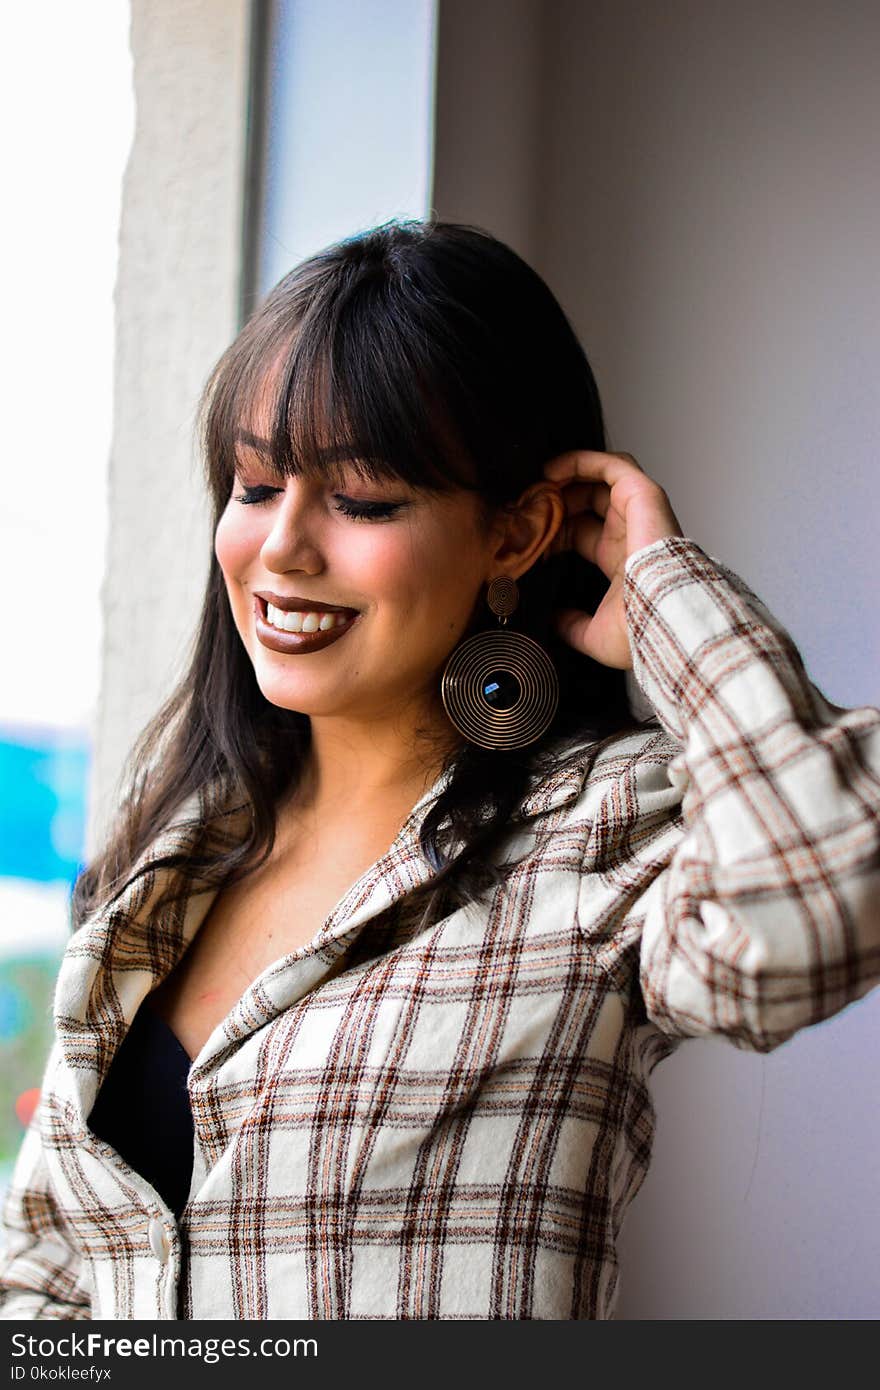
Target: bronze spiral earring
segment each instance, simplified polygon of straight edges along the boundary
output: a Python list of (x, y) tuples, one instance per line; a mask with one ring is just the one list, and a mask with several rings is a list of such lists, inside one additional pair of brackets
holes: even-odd
[(499, 619), (499, 628), (469, 637), (453, 650), (442, 673), (441, 696), (450, 721), (467, 740), (486, 749), (518, 749), (537, 741), (551, 724), (559, 702), (559, 681), (554, 665), (545, 651), (535, 640), (507, 628), (507, 619), (515, 610), (519, 600), (518, 586), (512, 578), (500, 575), (488, 585), (487, 604)]

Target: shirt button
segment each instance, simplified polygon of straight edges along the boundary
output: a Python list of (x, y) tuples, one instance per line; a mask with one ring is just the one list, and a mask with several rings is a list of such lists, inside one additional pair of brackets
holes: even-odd
[(152, 1218), (149, 1225), (149, 1241), (153, 1252), (160, 1262), (164, 1263), (167, 1259), (170, 1252), (170, 1243), (163, 1224), (158, 1218)]

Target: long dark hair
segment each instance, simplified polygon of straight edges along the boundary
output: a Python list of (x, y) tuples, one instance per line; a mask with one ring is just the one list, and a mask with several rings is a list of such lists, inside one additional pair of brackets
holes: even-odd
[[(205, 388), (201, 413), (203, 454), (215, 528), (233, 489), (237, 433), (271, 380), (271, 465), (281, 474), (327, 474), (326, 449), (355, 445), (361, 472), (440, 491), (462, 486), (477, 492), (485, 517), (514, 502), (555, 454), (577, 448), (606, 450), (603, 414), (594, 375), (569, 321), (545, 282), (514, 251), (480, 228), (443, 222), (393, 221), (340, 242), (302, 262), (272, 290), (219, 361)], [(137, 876), (139, 860), (187, 799), (199, 794), (204, 831), (183, 855), (157, 861), (176, 870), (176, 895), (242, 877), (264, 862), (273, 847), (278, 803), (297, 785), (310, 739), (310, 718), (266, 701), (233, 620), (219, 564), (214, 554), (188, 672), (136, 743), (129, 760), (120, 812), (103, 850), (78, 878), (73, 897), (73, 924), (114, 899)], [(542, 739), (521, 751), (488, 751), (466, 743), (446, 760), (450, 780), (421, 825), (421, 845), (434, 870), (432, 903), (465, 904), (502, 875), (492, 860), (532, 779), (558, 765), (567, 743), (599, 741), (638, 723), (628, 703), (624, 674), (576, 653), (556, 635), (550, 619), (556, 604), (594, 610), (609, 584), (601, 572), (572, 553), (554, 555), (519, 578), (521, 600), (513, 625), (545, 646), (559, 674), (561, 697), (555, 720)], [(209, 807), (247, 808), (248, 833), (225, 833), (223, 815), (208, 816)], [(486, 605), (473, 630), (493, 622)]]

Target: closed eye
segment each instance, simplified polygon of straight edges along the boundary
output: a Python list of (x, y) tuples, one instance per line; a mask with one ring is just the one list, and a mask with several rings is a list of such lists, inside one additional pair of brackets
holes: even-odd
[[(381, 521), (387, 519), (407, 505), (405, 502), (359, 501), (342, 494), (333, 494), (337, 512), (352, 519)], [(274, 495), (285, 490), (265, 485), (246, 486), (234, 499), (244, 505), (259, 505), (266, 502)]]
[(350, 518), (364, 520), (383, 520), (388, 518), (403, 507), (405, 503), (366, 501), (359, 502), (340, 494), (333, 494), (339, 512)]
[(234, 497), (236, 501), (245, 505), (259, 504), (266, 501), (271, 495), (284, 490), (263, 485), (257, 486), (244, 487), (242, 493)]

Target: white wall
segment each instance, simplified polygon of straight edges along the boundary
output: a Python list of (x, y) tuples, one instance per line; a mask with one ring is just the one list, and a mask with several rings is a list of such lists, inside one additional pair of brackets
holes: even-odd
[[(536, 263), (572, 317), (596, 371), (608, 416), (611, 449), (630, 451), (667, 489), (686, 532), (741, 574), (789, 628), (815, 681), (835, 703), (880, 704), (880, 614), (877, 559), (880, 318), (880, 161), (877, 156), (880, 5), (810, 0), (737, 0), (725, 5), (669, 0), (515, 0), (508, 25), (498, 1), (441, 0), (434, 202), (440, 216), (479, 221)], [(653, 1169), (633, 1207), (622, 1238), (621, 1318), (875, 1318), (880, 1310), (880, 1206), (876, 1197), (880, 1123), (876, 1066), (880, 1036), (880, 995), (876, 994), (762, 1059), (715, 1041), (689, 1041), (653, 1074), (659, 1121)], [(533, 132), (524, 142), (520, 123), (498, 121), (522, 96)], [(475, 54), (491, 50), (489, 77), (483, 82)]]
[[(0, 513), (0, 564), (3, 568), (1, 610), (6, 658), (0, 688), (0, 722), (8, 726), (90, 729), (98, 688), (100, 636), (99, 599), (106, 535), (106, 481), (111, 422), (114, 327), (113, 300), (122, 176), (131, 141), (134, 113), (128, 34), (128, 5), (120, 0), (101, 0), (84, 7), (48, 0), (38, 5), (7, 5), (0, 8), (0, 137), (4, 186), (4, 213), (2, 221), (4, 362), (4, 491)], [(51, 641), (22, 595), (38, 586), (63, 606), (63, 618), (52, 620)]]
[[(552, 7), (545, 77), (546, 150), (536, 196), (544, 214), (540, 264), (584, 335), (608, 409), (613, 448), (628, 450), (665, 484), (686, 532), (742, 575), (790, 629), (816, 682), (837, 704), (880, 704), (880, 615), (877, 604), (878, 424), (880, 162), (877, 157), (880, 6), (747, 0), (724, 6), (564, 0)], [(880, 1306), (880, 1207), (876, 1201), (880, 1119), (875, 1073), (880, 1037), (880, 997), (875, 996), (762, 1060), (717, 1043), (690, 1043), (655, 1073), (659, 1123), (655, 1162), (623, 1241), (622, 1317), (876, 1317)]]

